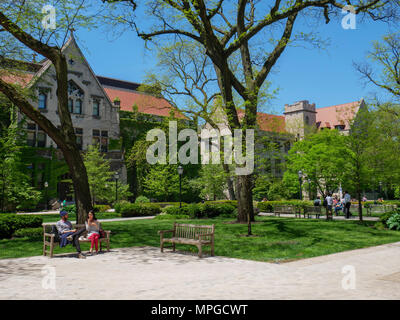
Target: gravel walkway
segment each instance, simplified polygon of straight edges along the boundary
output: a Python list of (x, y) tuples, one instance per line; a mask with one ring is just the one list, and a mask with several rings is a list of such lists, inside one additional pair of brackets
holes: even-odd
[[(138, 247), (117, 249), (84, 259), (78, 259), (73, 255), (60, 255), (51, 259), (41, 256), (26, 258), (0, 260), (0, 299), (184, 299), (357, 299), (400, 299), (400, 242), (380, 246), (350, 251), (282, 264), (276, 264), (220, 257), (208, 257), (201, 259), (191, 254), (173, 253), (168, 249), (162, 254), (157, 247)], [(345, 281), (354, 270), (354, 283)]]

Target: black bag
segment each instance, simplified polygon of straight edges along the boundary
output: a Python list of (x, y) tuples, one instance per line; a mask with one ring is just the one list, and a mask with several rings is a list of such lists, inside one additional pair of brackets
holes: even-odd
[(55, 236), (54, 240), (57, 241), (61, 240), (60, 239), (58, 231), (56, 225), (52, 225), (51, 231), (50, 233), (55, 235)]

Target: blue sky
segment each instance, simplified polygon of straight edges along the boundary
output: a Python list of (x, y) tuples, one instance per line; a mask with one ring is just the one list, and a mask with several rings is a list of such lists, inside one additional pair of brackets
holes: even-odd
[[(340, 21), (332, 21), (328, 25), (322, 24), (316, 27), (321, 37), (330, 39), (330, 44), (325, 51), (311, 48), (307, 49), (300, 47), (290, 47), (283, 53), (269, 78), (273, 88), (280, 88), (277, 97), (271, 102), (271, 106), (262, 110), (271, 113), (282, 114), (284, 105), (293, 103), (300, 100), (308, 100), (312, 103), (316, 103), (317, 108), (332, 105), (345, 103), (370, 97), (372, 92), (380, 92), (376, 88), (370, 85), (365, 87), (353, 66), (353, 61), (362, 62), (365, 58), (367, 51), (371, 49), (371, 41), (377, 40), (390, 31), (398, 31), (389, 28), (385, 23), (375, 22), (358, 23), (355, 30), (346, 30), (341, 27)], [(137, 37), (133, 31), (126, 32), (117, 39), (100, 30), (79, 31), (77, 35), (81, 48), (96, 74), (136, 82), (142, 82), (146, 71), (155, 67), (155, 53), (145, 49), (145, 42)]]

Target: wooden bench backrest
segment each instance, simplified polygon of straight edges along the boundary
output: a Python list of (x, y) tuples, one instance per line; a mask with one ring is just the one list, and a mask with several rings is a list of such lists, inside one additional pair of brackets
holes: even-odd
[[(42, 224), (43, 228), (43, 232), (46, 233), (50, 233), (53, 225), (54, 225), (55, 227), (56, 223), (52, 223), (48, 224)], [(80, 224), (72, 223), (72, 227), (75, 229), (76, 227), (76, 229), (80, 229), (85, 228), (85, 224)], [(84, 232), (83, 236), (85, 234)]]
[(277, 205), (275, 206), (274, 207), (274, 211), (294, 211), (296, 209), (295, 206), (289, 205)]
[(305, 213), (313, 212), (320, 213), (321, 213), (321, 206), (307, 206), (303, 209), (305, 209)]
[[(174, 225), (175, 237), (180, 238), (193, 239), (197, 240), (198, 239), (197, 235), (201, 234), (205, 234), (214, 233), (215, 229), (215, 225), (200, 225), (186, 224), (182, 224), (174, 223)], [(211, 235), (206, 236), (202, 237), (202, 240), (211, 240)]]

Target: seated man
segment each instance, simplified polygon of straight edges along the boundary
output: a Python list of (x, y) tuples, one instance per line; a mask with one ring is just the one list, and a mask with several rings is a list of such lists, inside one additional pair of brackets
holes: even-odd
[(56, 227), (58, 231), (60, 239), (60, 247), (63, 247), (72, 242), (74, 246), (75, 246), (78, 253), (78, 258), (84, 259), (86, 258), (81, 252), (79, 241), (79, 238), (82, 233), (86, 231), (85, 227), (80, 230), (72, 229), (72, 225), (70, 221), (68, 221), (68, 212), (64, 211), (61, 211), (60, 214), (61, 220), (60, 220), (56, 223)]

